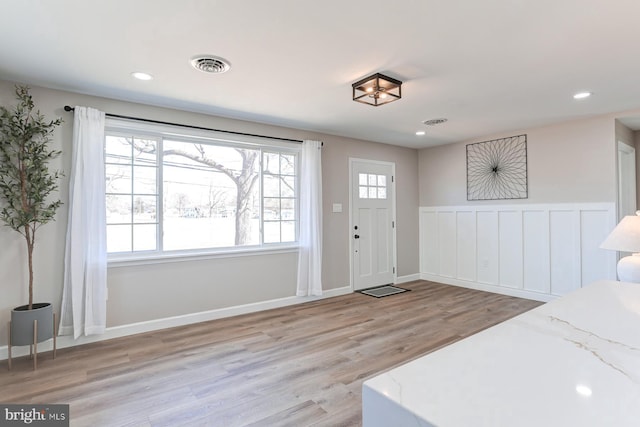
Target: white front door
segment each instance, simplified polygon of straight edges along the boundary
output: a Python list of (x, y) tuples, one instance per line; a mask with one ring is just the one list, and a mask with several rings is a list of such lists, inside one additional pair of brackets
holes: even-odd
[(394, 260), (395, 246), (394, 232), (395, 222), (394, 213), (395, 189), (393, 163), (371, 161), (356, 159), (350, 159), (351, 181), (351, 219), (350, 223), (351, 239), (351, 262), (353, 278), (353, 289), (358, 290), (393, 283), (395, 274)]

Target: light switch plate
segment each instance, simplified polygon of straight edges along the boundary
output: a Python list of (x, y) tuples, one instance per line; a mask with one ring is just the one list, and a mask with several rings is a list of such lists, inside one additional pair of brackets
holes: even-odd
[(334, 203), (333, 206), (333, 210), (332, 208), (333, 213), (338, 213), (342, 212), (342, 204), (340, 203)]

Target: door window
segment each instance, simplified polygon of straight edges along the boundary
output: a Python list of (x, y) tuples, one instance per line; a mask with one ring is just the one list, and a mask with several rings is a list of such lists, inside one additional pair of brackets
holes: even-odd
[(387, 180), (385, 175), (370, 174), (364, 173), (359, 173), (359, 198), (364, 199), (387, 199)]

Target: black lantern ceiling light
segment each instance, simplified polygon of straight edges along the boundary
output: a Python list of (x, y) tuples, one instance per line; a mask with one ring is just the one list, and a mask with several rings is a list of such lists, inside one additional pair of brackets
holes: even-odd
[(392, 102), (401, 98), (401, 88), (402, 82), (379, 73), (377, 73), (362, 79), (352, 84), (353, 90), (353, 100), (359, 102), (374, 106), (378, 106)]

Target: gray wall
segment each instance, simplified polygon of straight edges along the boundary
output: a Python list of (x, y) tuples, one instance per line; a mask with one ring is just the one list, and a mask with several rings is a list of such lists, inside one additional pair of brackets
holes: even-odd
[[(459, 206), (466, 205), (527, 203), (616, 202), (616, 166), (615, 117), (607, 115), (589, 119), (579, 120), (533, 129), (527, 129), (483, 137), (459, 143), (423, 149), (419, 152), (419, 195), (420, 206)], [(496, 201), (478, 201), (468, 202), (466, 198), (466, 144), (527, 133), (527, 145), (529, 197), (525, 199)]]
[(632, 147), (635, 147), (634, 135), (633, 131), (617, 119), (615, 121), (615, 140), (620, 141)]
[[(397, 240), (398, 276), (418, 274), (418, 158), (416, 150), (304, 131), (120, 101), (34, 87), (32, 93), (38, 107), (47, 118), (61, 117), (66, 121), (54, 134), (54, 147), (63, 150), (63, 156), (52, 163), (52, 167), (63, 170), (69, 176), (73, 116), (63, 111), (63, 105), (82, 105), (97, 108), (110, 113), (230, 130), (298, 139), (313, 139), (323, 141), (323, 168), (324, 248), (323, 284), (326, 290), (349, 286), (349, 218), (348, 157), (396, 162), (397, 178)], [(110, 267), (108, 273), (109, 298), (107, 323), (109, 327), (286, 297), (295, 295), (297, 252), (173, 262), (163, 264)], [(67, 208), (66, 203), (59, 211), (56, 222), (40, 228), (35, 255), (35, 300), (52, 302), (58, 312), (62, 293), (63, 261)], [(0, 227), (0, 325), (6, 325), (12, 308), (26, 303), (26, 269), (24, 244), (20, 236), (6, 227)], [(0, 81), (0, 104), (15, 105), (13, 83)], [(68, 177), (61, 184), (60, 196), (65, 204), (68, 199)], [(331, 213), (332, 203), (343, 203), (344, 213)], [(7, 343), (6, 328), (0, 328), (0, 346)]]

